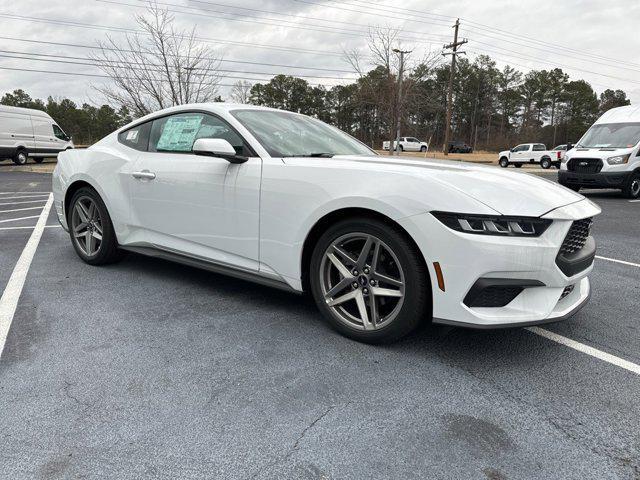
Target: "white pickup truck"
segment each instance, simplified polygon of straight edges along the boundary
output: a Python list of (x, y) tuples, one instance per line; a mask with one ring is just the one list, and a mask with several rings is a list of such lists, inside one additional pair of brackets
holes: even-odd
[[(428, 152), (428, 143), (420, 141), (414, 137), (400, 137), (399, 142), (399, 152), (405, 151)], [(383, 150), (389, 150), (390, 141), (383, 141)], [(393, 142), (395, 148), (395, 139)]]
[(500, 152), (498, 162), (501, 167), (506, 168), (510, 165), (520, 168), (524, 163), (538, 163), (544, 169), (548, 169), (552, 166), (559, 168), (562, 159), (564, 155), (564, 151), (560, 150), (548, 150), (544, 144), (536, 143), (519, 144), (510, 150)]

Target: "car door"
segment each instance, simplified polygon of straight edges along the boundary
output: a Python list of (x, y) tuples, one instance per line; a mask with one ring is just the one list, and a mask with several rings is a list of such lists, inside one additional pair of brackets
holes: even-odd
[(407, 150), (415, 151), (419, 151), (420, 149), (420, 145), (419, 141), (415, 138), (411, 137), (407, 137), (407, 141), (409, 146)]
[[(259, 199), (262, 162), (232, 127), (222, 119), (212, 114), (197, 112), (187, 112), (161, 117), (152, 122), (147, 151), (140, 153), (130, 167), (130, 220), (132, 227), (139, 230), (143, 239), (159, 248), (218, 263), (254, 271), (258, 270), (259, 250)], [(244, 164), (233, 164), (222, 158), (196, 155), (192, 153), (193, 142), (199, 138), (222, 138), (229, 141), (238, 153), (250, 157)]]
[(526, 157), (528, 150), (529, 152), (530, 145), (526, 144), (522, 144), (515, 147), (510, 159), (511, 161), (520, 162), (526, 161)]

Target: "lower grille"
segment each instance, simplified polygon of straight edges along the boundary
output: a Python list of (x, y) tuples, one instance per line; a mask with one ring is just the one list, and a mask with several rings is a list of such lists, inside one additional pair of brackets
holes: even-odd
[(578, 173), (585, 173), (589, 174), (598, 173), (602, 170), (603, 164), (602, 159), (592, 158), (573, 158), (568, 161), (567, 166), (567, 170)]
[(515, 286), (509, 287), (493, 286), (484, 289), (474, 298), (470, 307), (502, 307), (507, 305), (523, 291), (523, 287)]
[(560, 297), (560, 300), (564, 299), (567, 296), (571, 293), (572, 293), (574, 289), (574, 285), (569, 285), (563, 289), (563, 291)]
[(589, 236), (591, 227), (593, 222), (592, 218), (585, 219), (574, 221), (570, 228), (560, 249), (560, 254), (566, 255), (571, 254), (583, 248)]

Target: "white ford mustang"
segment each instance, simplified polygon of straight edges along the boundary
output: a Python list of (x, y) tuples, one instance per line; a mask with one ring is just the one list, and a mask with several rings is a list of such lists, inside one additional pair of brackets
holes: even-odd
[(156, 256), (295, 291), (309, 291), (331, 325), (347, 336), (371, 343), (392, 341), (406, 335), (423, 321), (483, 328), (530, 325), (565, 319), (584, 305), (590, 296), (589, 275), (596, 250), (589, 226), (601, 209), (580, 195), (536, 176), (463, 163), (380, 156), (343, 132), (307, 116), (260, 107), (214, 103), (174, 107), (146, 116), (111, 134), (89, 148), (61, 153), (52, 180), (57, 215), (81, 260), (94, 265), (116, 261), (124, 250)]

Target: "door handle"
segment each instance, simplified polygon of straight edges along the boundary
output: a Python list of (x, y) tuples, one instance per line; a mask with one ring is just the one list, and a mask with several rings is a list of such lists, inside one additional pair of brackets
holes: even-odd
[(132, 176), (137, 179), (141, 179), (152, 180), (156, 178), (156, 174), (147, 170), (143, 170), (143, 171), (138, 172), (134, 172), (133, 171)]

